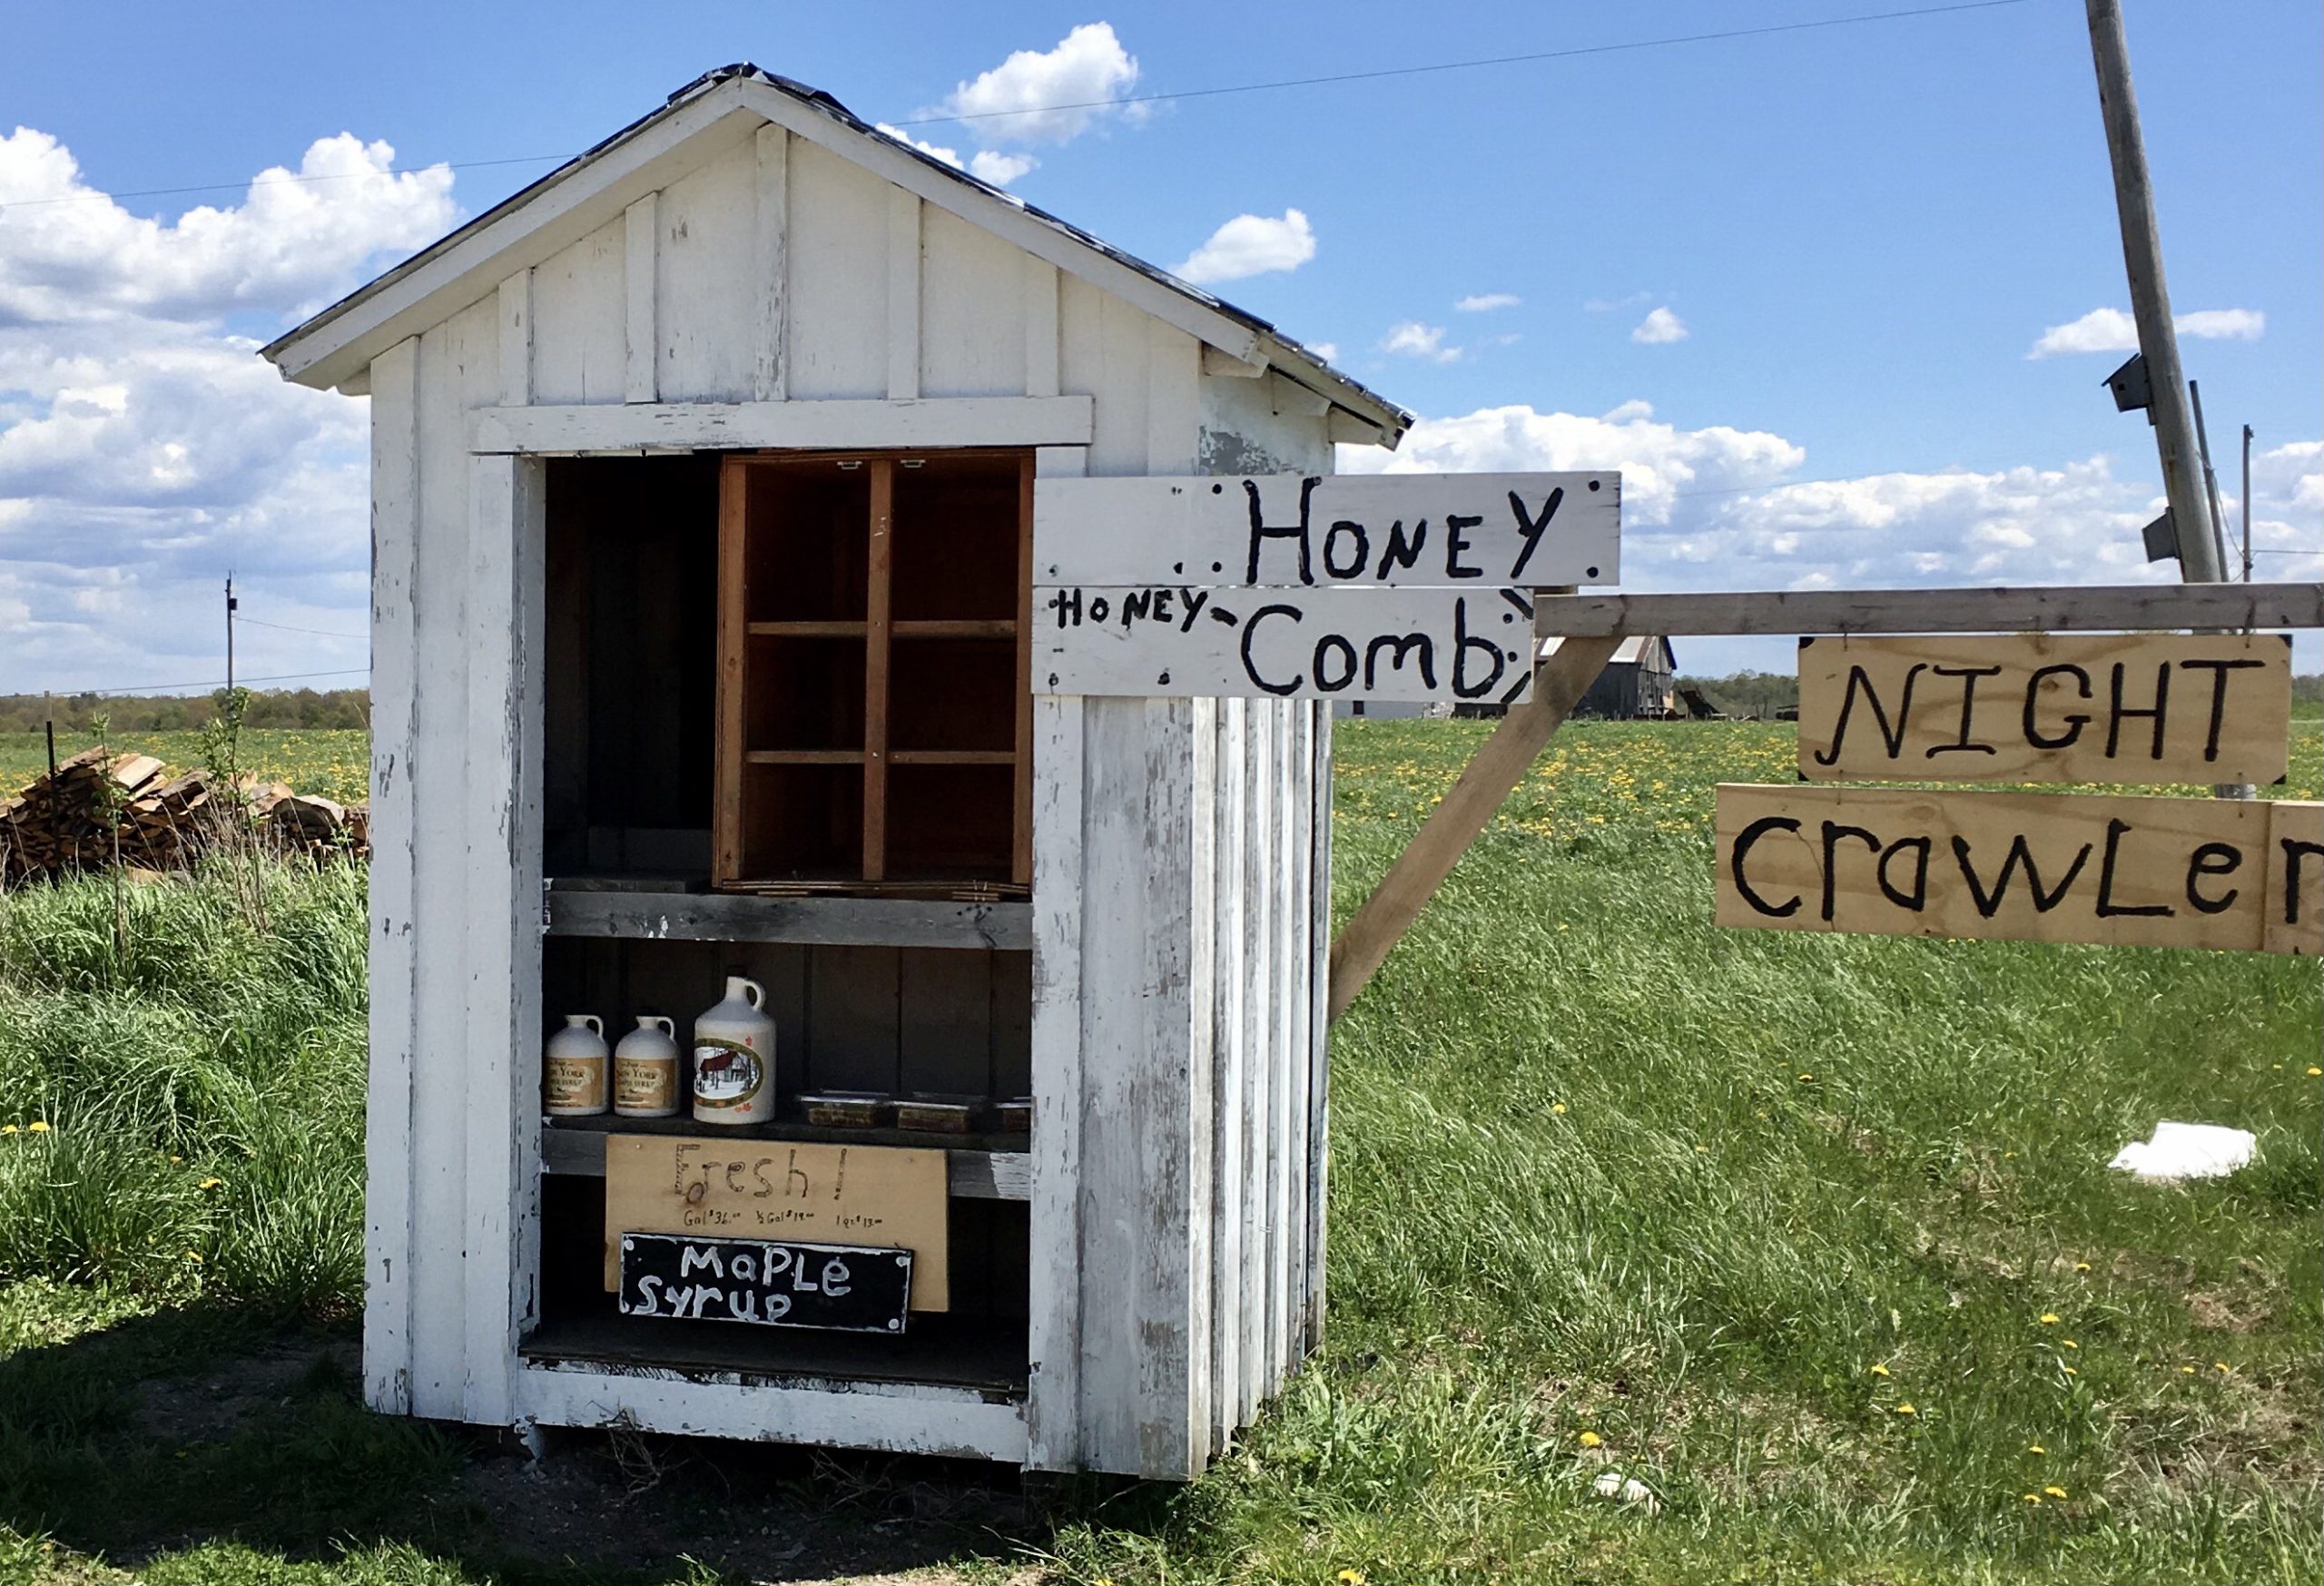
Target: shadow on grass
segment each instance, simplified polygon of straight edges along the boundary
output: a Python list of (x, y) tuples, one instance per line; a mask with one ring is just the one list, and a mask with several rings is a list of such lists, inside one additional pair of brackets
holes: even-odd
[(99, 1332), (0, 1356), (0, 1525), (136, 1570), (212, 1542), (230, 1542), (290, 1561), (329, 1562), (373, 1545), (407, 1544), (474, 1579), (549, 1582), (723, 1576), (780, 1582), (980, 1561), (1005, 1567), (1039, 1556), (1061, 1522), (1101, 1510), (1111, 1525), (1164, 1524), (1173, 1503), (1162, 1491), (1077, 1483), (1039, 1488), (996, 1465), (615, 1433), (562, 1433), (537, 1462), (494, 1433), (372, 1414), (362, 1407), (352, 1331), (277, 1328), (226, 1307), (195, 1305), (129, 1319)]

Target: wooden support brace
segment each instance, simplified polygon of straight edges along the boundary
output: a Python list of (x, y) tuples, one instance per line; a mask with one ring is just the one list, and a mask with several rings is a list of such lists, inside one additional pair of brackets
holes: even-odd
[(1609, 661), (1620, 636), (1567, 638), (1549, 659), (1537, 665), (1531, 700), (1512, 709), (1476, 754), (1410, 844), (1331, 945), (1328, 1019), (1336, 1020), (1363, 989)]

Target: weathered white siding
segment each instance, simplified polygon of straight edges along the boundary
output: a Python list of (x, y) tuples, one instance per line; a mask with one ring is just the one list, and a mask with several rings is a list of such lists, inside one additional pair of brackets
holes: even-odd
[[(738, 1430), (753, 1413), (698, 1382), (519, 1369), (516, 1347), (537, 1305), (541, 466), (519, 446), (481, 447), (472, 409), (847, 399), (1088, 398), (1089, 444), (1042, 448), (1043, 472), (1177, 473), (1330, 466), (1323, 412), (1262, 378), (1206, 375), (1196, 338), (802, 137), (772, 126), (715, 144), (457, 313), (373, 360), (376, 716), (366, 1394), (379, 1409), (487, 1423), (631, 1415), (667, 1430)], [(1315, 819), (1329, 728), (1310, 702), (1042, 698), (1036, 705), (1031, 1382), (1022, 1411), (940, 1393), (830, 1397), (784, 1434), (882, 1448), (966, 1448), (1041, 1466), (1184, 1476), (1200, 1469), (1293, 1368), (1315, 1334), (1322, 1154), (1320, 923), (1329, 833)]]

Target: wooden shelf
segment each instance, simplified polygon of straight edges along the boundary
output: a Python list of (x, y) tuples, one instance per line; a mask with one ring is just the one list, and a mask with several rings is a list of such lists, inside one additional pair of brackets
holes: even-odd
[(743, 757), (747, 763), (763, 765), (861, 765), (866, 761), (865, 752), (862, 750), (832, 749), (748, 750)]
[(858, 620), (792, 620), (788, 621), (753, 621), (747, 624), (747, 633), (753, 637), (834, 638), (861, 638), (866, 635), (867, 623)]
[[(1023, 1201), (1030, 1197), (1029, 1138), (1023, 1135), (946, 1136), (889, 1128), (838, 1129), (784, 1120), (744, 1127), (704, 1125), (687, 1117), (648, 1120), (602, 1114), (597, 1117), (544, 1118), (541, 1138), (543, 1172), (595, 1177), (605, 1177), (606, 1140), (611, 1134), (699, 1136), (737, 1139), (943, 1150), (947, 1156), (948, 1192), (954, 1198)], [(973, 1146), (955, 1145), (960, 1138), (975, 1141)]]
[(626, 1374), (643, 1372), (686, 1376), (707, 1372), (722, 1382), (804, 1386), (873, 1383), (889, 1392), (923, 1384), (931, 1393), (1021, 1395), (1029, 1380), (1026, 1325), (960, 1316), (945, 1313), (914, 1314), (902, 1338), (876, 1337), (732, 1323), (621, 1316), (609, 1297), (586, 1314), (542, 1322), (519, 1347), (527, 1363), (594, 1363), (614, 1367)]
[(545, 899), (548, 935), (646, 940), (789, 942), (808, 945), (858, 945), (1028, 951), (1031, 946), (1030, 903), (1014, 901), (975, 902), (839, 896), (773, 897), (676, 892), (566, 891), (553, 882)]
[(898, 638), (964, 638), (1014, 639), (1018, 631), (1017, 622), (1012, 618), (989, 619), (928, 619), (897, 620), (890, 624), (891, 635)]
[(888, 757), (891, 763), (907, 765), (1014, 765), (1017, 757), (1013, 750), (891, 750)]

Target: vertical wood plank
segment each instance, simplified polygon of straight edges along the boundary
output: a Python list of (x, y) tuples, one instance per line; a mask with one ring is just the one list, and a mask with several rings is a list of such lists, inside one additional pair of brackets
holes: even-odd
[(1291, 1180), (1304, 1173), (1304, 1165), (1294, 1162), (1290, 1118), (1294, 1103), (1291, 1077), (1299, 1057), (1295, 1042), (1295, 987), (1303, 955), (1304, 926), (1288, 878), (1297, 853), (1297, 789), (1293, 777), (1294, 720), (1300, 702), (1280, 701), (1275, 713), (1270, 744), (1269, 775), (1275, 785), (1273, 819), (1270, 827), (1270, 884), (1275, 894), (1271, 909), (1269, 1013), (1274, 1022), (1269, 1081), (1269, 1208), (1267, 1394), (1279, 1393), (1290, 1358), (1291, 1280), (1294, 1250), (1304, 1244), (1304, 1231), (1292, 1228)]
[(418, 440), (418, 340), (408, 339), (383, 351), (371, 364), (372, 585), (370, 789), (373, 851), (369, 886), (369, 1061), (366, 1098), (365, 1294), (362, 1360), (365, 1404), (379, 1412), (400, 1414), (411, 1411), (409, 1256), (412, 1237), (411, 1149), (417, 959), (413, 941), (415, 807), (411, 777), (418, 731), (415, 688), (419, 461)]
[(1288, 1028), (1285, 1071), (1288, 1108), (1285, 1123), (1288, 1206), (1285, 1219), (1285, 1373), (1295, 1368), (1305, 1353), (1309, 1212), (1308, 1208), (1311, 1087), (1312, 861), (1314, 843), (1314, 740), (1316, 701), (1301, 700), (1289, 703), (1291, 742), (1287, 776), (1293, 813), (1285, 864), (1287, 948), (1281, 996)]
[(865, 704), (862, 831), (864, 879), (876, 881), (886, 877), (886, 832), (892, 545), (893, 462), (882, 457), (870, 462), (870, 538), (865, 645)]
[(464, 922), (464, 1121), (463, 1316), (466, 1333), (462, 1418), (487, 1424), (507, 1422), (514, 1341), (507, 1332), (515, 1192), (512, 912), (508, 794), (516, 768), (511, 700), (515, 657), (514, 560), (518, 460), (503, 455), (470, 458), (466, 717), (467, 796), (461, 826), (468, 901)]
[(809, 951), (808, 1043), (819, 1086), (892, 1092), (901, 1089), (900, 1029), (901, 950), (888, 947), (824, 946)]
[(540, 1031), (545, 1028), (542, 918), (547, 799), (545, 714), (548, 652), (547, 602), (547, 464), (540, 458), (518, 458), (516, 465), (512, 559), (512, 663), (509, 680), (509, 736), (516, 757), (507, 785), (508, 931), (510, 971), (504, 1044), (512, 1064), (507, 1088), (514, 1169), (512, 1269), (507, 1300), (507, 1391), (513, 1395), (516, 1345), (539, 1319), (541, 1242), (541, 1112)]
[(625, 211), (625, 401), (652, 402), (657, 399), (656, 357), (655, 281), (657, 250), (657, 193), (649, 192), (630, 204)]
[(904, 1091), (983, 1095), (990, 1091), (992, 1069), (992, 959), (991, 952), (930, 949), (901, 951), (898, 997), (900, 1087)]
[(757, 400), (778, 401), (787, 399), (786, 321), (788, 310), (789, 133), (770, 123), (757, 130), (754, 148), (756, 199), (753, 267), (757, 313), (754, 330), (753, 389)]
[(889, 189), (887, 394), (891, 399), (914, 399), (920, 395), (921, 223), (920, 198), (899, 186)]
[(500, 402), (503, 406), (528, 406), (533, 399), (533, 345), (532, 271), (528, 267), (504, 280), (498, 287)]
[(1011, 879), (1019, 884), (1029, 883), (1032, 874), (1032, 694), (1030, 671), (1033, 620), (1032, 572), (1032, 534), (1036, 478), (1034, 456), (1028, 452), (1020, 461), (1017, 555), (1015, 747)]
[(1187, 887), (1183, 918), (1186, 1030), (1184, 1124), (1187, 1352), (1184, 1418), (1188, 1464), (1198, 1470), (1212, 1453), (1212, 1399), (1216, 1368), (1213, 1352), (1214, 1260), (1212, 1211), (1216, 1187), (1212, 1148), (1216, 1097), (1216, 907), (1217, 698), (1186, 701), (1182, 710), (1187, 734)]
[(1083, 1089), (1080, 1015), (1084, 794), (1084, 701), (1077, 696), (1043, 695), (1035, 702), (1033, 752), (1036, 769), (1032, 908), (1031, 1054), (1035, 1117), (1031, 1149), (1028, 1430), (1029, 1467), (1068, 1471), (1080, 1465), (1081, 1224), (1079, 1185)]
[(1221, 699), (1216, 721), (1216, 840), (1214, 854), (1215, 980), (1217, 988), (1212, 1006), (1214, 1080), (1212, 1130), (1213, 1173), (1212, 1225), (1213, 1453), (1220, 1452), (1239, 1427), (1243, 1404), (1244, 1218), (1247, 1202), (1243, 1149), (1246, 1118), (1244, 980), (1246, 945), (1243, 927), (1247, 744), (1246, 700)]
[(1247, 1425), (1266, 1393), (1268, 1209), (1272, 1203), (1268, 1175), (1267, 1102), (1275, 1025), (1268, 1005), (1274, 936), (1268, 833), (1274, 818), (1274, 785), (1267, 773), (1267, 746), (1279, 701), (1246, 702), (1245, 776), (1243, 991), (1245, 1089), (1242, 1105), (1243, 1157), (1241, 1422)]
[(1193, 474), (1196, 469), (1200, 425), (1200, 344), (1196, 339), (1157, 319), (1148, 320), (1147, 429), (1147, 472), (1158, 475)]
[(748, 647), (746, 594), (748, 464), (730, 456), (721, 463), (720, 486), (717, 614), (718, 671), (714, 756), (714, 879), (722, 883), (742, 879), (743, 860), (742, 801)]
[(1026, 370), (1026, 394), (1030, 398), (1059, 395), (1059, 275), (1055, 266), (1029, 253), (1024, 256), (1024, 353)]
[(1310, 867), (1311, 911), (1307, 1016), (1309, 1023), (1309, 1118), (1306, 1160), (1308, 1219), (1305, 1286), (1305, 1347), (1310, 1354), (1323, 1346), (1325, 1319), (1329, 1125), (1329, 962), (1332, 922), (1333, 773), (1333, 714), (1327, 702), (1315, 702), (1314, 812)]

